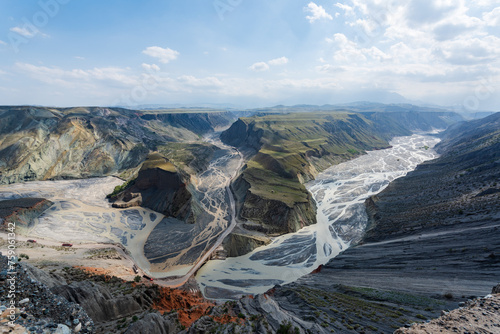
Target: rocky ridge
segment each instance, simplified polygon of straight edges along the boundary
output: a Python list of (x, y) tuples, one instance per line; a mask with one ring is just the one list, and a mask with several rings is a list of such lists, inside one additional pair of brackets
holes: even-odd
[(5, 230), (8, 226), (9, 223), (13, 223), (16, 228), (23, 230), (27, 230), (33, 227), (35, 218), (39, 217), (45, 210), (52, 206), (52, 202), (43, 198), (19, 198), (17, 199), (0, 201), (0, 230)]
[(164, 111), (141, 111), (116, 108), (87, 107), (71, 108), (54, 108), (23, 106), (2, 106), (0, 110), (0, 184), (5, 184), (28, 181), (73, 178), (85, 178), (109, 175), (121, 176), (127, 180), (151, 151), (155, 151), (160, 146), (170, 142), (198, 140), (200, 135), (210, 132), (219, 127), (229, 125), (233, 118), (233, 114), (226, 112), (215, 112), (185, 113)]
[(443, 333), (447, 334), (458, 333), (496, 333), (500, 332), (500, 322), (498, 321), (500, 312), (500, 293), (494, 295), (490, 295), (484, 298), (478, 298), (462, 303), (460, 308), (449, 312), (443, 311), (440, 318), (432, 320), (425, 324), (413, 324), (408, 328), (402, 328), (395, 331), (394, 334), (424, 334)]

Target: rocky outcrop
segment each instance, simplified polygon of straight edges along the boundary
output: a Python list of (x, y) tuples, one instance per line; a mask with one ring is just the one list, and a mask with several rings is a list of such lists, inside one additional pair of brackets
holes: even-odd
[(137, 314), (143, 310), (142, 306), (131, 296), (114, 297), (109, 290), (92, 282), (85, 281), (73, 282), (68, 285), (63, 285), (55, 286), (51, 289), (53, 293), (63, 297), (70, 302), (81, 305), (92, 319), (97, 323), (110, 321)]
[(232, 123), (235, 117), (231, 112), (192, 112), (187, 109), (185, 113), (177, 111), (177, 112), (160, 112), (149, 111), (141, 116), (141, 119), (150, 121), (154, 120), (177, 128), (183, 128), (196, 133), (203, 134), (214, 131), (218, 128), (226, 127)]
[(17, 199), (0, 201), (0, 229), (4, 230), (9, 227), (8, 223), (14, 223), (17, 230), (18, 229), (25, 230), (33, 228), (35, 223), (35, 219), (38, 217), (54, 203), (44, 198), (19, 198)]
[(130, 326), (125, 332), (125, 334), (172, 334), (179, 333), (179, 327), (176, 323), (176, 315), (172, 314), (167, 316), (163, 316), (157, 313), (147, 313), (143, 318), (137, 321)]
[(35, 280), (46, 286), (50, 289), (56, 286), (65, 285), (67, 284), (67, 281), (61, 276), (54, 273), (47, 272), (36, 267), (28, 263), (23, 263), (23, 267), (29, 275)]
[[(55, 294), (44, 284), (36, 280), (24, 266), (19, 264), (15, 265), (13, 270), (9, 269), (10, 272), (15, 272), (15, 274), (7, 276), (7, 281), (3, 272), (8, 270), (8, 264), (7, 257), (0, 255), (0, 280), (2, 280), (0, 287), (0, 302), (2, 313), (10, 304), (11, 300), (8, 295), (11, 293), (9, 289), (11, 276), (14, 276), (13, 284), (15, 287), (13, 294), (16, 308), (15, 315), (15, 323), (24, 327), (33, 333), (52, 332), (58, 328), (65, 329), (68, 334), (71, 330), (81, 333), (94, 333), (95, 329), (94, 322), (80, 305), (68, 301), (64, 298)], [(1, 327), (8, 328), (8, 324), (1, 319)]]
[(190, 207), (191, 195), (184, 180), (188, 178), (181, 175), (171, 163), (164, 157), (157, 153), (154, 153), (149, 155), (139, 171), (137, 178), (130, 182), (130, 186), (117, 194), (112, 195), (113, 207), (122, 208), (136, 206), (143, 206), (164, 214), (169, 217), (174, 217), (181, 220), (187, 220), (190, 215)]
[(226, 252), (228, 257), (234, 257), (241, 256), (245, 254), (249, 253), (258, 247), (269, 244), (271, 239), (261, 236), (257, 236), (250, 233), (246, 233), (242, 234), (234, 231), (224, 239), (223, 243), (223, 247)]
[(143, 139), (139, 137), (140, 133), (144, 133), (144, 125), (134, 123), (129, 115), (124, 115), (117, 111), (104, 108), (93, 110), (87, 110), (76, 113), (43, 108), (25, 107), (3, 108), (0, 112), (0, 121), (3, 125), (0, 129), (0, 183), (11, 183), (27, 181), (68, 178), (82, 178), (114, 174), (120, 171), (137, 166), (145, 157), (149, 149), (144, 143), (156, 137), (158, 141), (162, 136), (152, 135)]
[(223, 132), (220, 137), (222, 141), (227, 144), (235, 147), (247, 149), (252, 149), (255, 153), (261, 148), (263, 143), (261, 141), (264, 131), (263, 129), (256, 128), (255, 123), (248, 122), (241, 119), (239, 119), (232, 124), (230, 128)]
[(401, 328), (395, 331), (394, 334), (421, 334), (444, 333), (496, 333), (500, 332), (500, 325), (498, 321), (498, 316), (500, 304), (500, 295), (496, 295), (485, 298), (479, 298), (467, 301), (458, 309), (453, 310), (449, 312), (443, 311), (442, 316), (424, 324), (419, 324), (415, 323), (407, 328)]
[(245, 198), (245, 201), (240, 212), (240, 217), (245, 220), (260, 223), (259, 231), (263, 232), (269, 235), (278, 235), (295, 232), (304, 227), (316, 223), (316, 208), (315, 203), (310, 195), (307, 197), (308, 201), (304, 202), (296, 202), (291, 205), (281, 201), (271, 200), (253, 193), (249, 190)]
[(305, 199), (296, 202), (275, 200), (253, 193), (249, 182), (246, 181), (243, 173), (233, 183), (231, 187), (236, 200), (236, 211), (239, 217), (240, 222), (237, 229), (227, 236), (224, 242), (224, 248), (227, 252), (227, 256), (231, 257), (240, 256), (248, 253), (260, 246), (268, 244), (270, 241), (269, 236), (273, 236), (297, 231), (305, 226), (316, 223), (316, 207), (314, 202), (307, 191), (304, 194)]

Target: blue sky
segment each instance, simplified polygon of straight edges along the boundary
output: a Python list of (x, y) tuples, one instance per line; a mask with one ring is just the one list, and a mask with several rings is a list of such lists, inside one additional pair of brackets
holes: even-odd
[(438, 104), (473, 110), (481, 109), (500, 110), (500, 0), (408, 0), (404, 1), (382, 0), (313, 1), (287, 0), (147, 0), (143, 1), (121, 0), (1, 0), (0, 8), (0, 104), (33, 104), (59, 106), (92, 105), (119, 105), (228, 103), (248, 107), (306, 103), (311, 104), (342, 103), (360, 100)]

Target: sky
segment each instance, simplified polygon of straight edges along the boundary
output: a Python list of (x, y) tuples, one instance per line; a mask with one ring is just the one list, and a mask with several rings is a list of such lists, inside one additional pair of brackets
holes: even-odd
[(330, 1), (266, 0), (1, 0), (0, 5), (0, 105), (28, 104), (52, 106), (133, 106), (151, 104), (173, 105), (229, 104), (240, 107), (306, 104), (318, 105), (364, 101), (442, 105), (467, 110), (500, 110), (500, 0), (363, 0)]

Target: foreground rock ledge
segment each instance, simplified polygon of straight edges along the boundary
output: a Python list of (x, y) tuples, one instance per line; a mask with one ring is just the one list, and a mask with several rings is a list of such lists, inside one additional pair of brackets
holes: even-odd
[(467, 301), (464, 306), (449, 312), (444, 311), (442, 316), (425, 324), (414, 324), (409, 328), (402, 328), (395, 331), (394, 334), (409, 334), (460, 333), (500, 333), (500, 294), (490, 295), (484, 298), (479, 298)]

